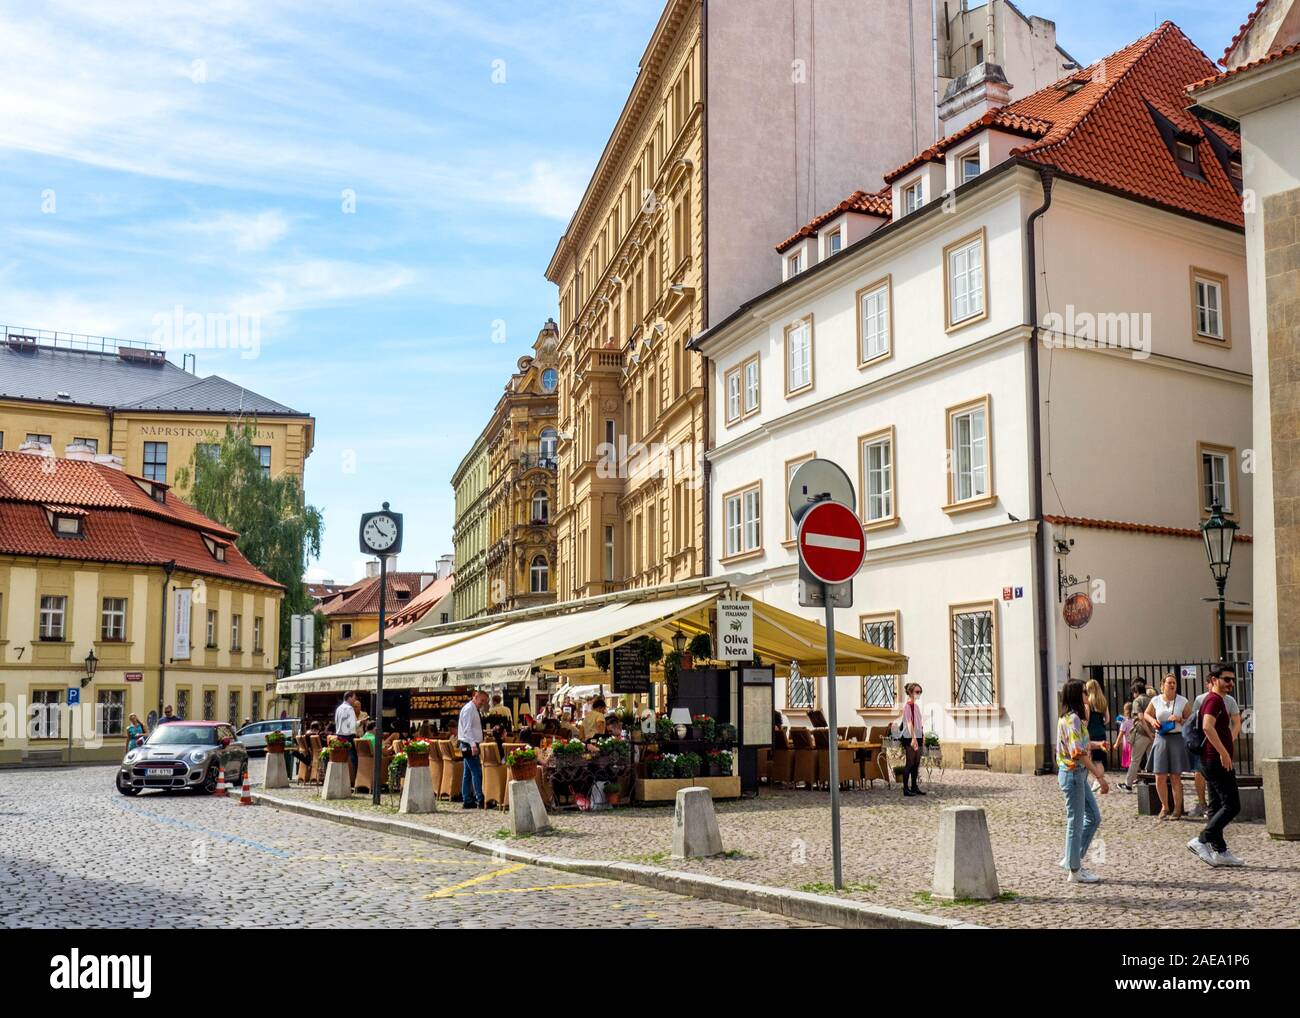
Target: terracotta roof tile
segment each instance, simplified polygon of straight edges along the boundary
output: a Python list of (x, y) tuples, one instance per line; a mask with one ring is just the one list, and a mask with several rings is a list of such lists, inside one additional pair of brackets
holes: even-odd
[(1270, 0), (1258, 0), (1256, 7), (1240, 26), (1238, 31), (1225, 49), (1221, 62), (1225, 65), (1232, 52), (1250, 30)]
[(1300, 52), (1300, 42), (1292, 44), (1272, 51), (1265, 56), (1227, 71), (1204, 78), (1190, 85), (1186, 91), (1193, 94), (1241, 74), (1286, 58)]
[[(1160, 525), (1067, 516), (1044, 515), (1043, 519), (1049, 523), (1087, 528), (1123, 531), (1163, 536), (1189, 537), (1200, 540), (1202, 536), (1199, 529), (1191, 528), (1179, 528)], [(1249, 534), (1237, 533), (1236, 542), (1252, 543), (1253, 539)]]
[[(217, 561), (208, 551), (202, 535), (211, 534), (221, 541), (238, 538), (238, 534), (212, 521), (168, 491), (162, 505), (149, 498), (129, 475), (106, 465), (13, 452), (0, 452), (0, 554), (157, 566), (173, 560), (181, 571), (280, 588), (279, 584), (251, 565), (234, 544), (228, 544), (225, 561)], [(82, 536), (56, 536), (46, 516), (46, 509), (78, 515), (84, 523)]]
[[(427, 613), (454, 588), (454, 574), (444, 579), (434, 581), (412, 599), (406, 607), (390, 617), (386, 626), (386, 636), (390, 640), (422, 620)], [(378, 646), (378, 631), (350, 644), (349, 649), (353, 651), (360, 647)]]
[[(317, 610), (327, 616), (335, 616), (379, 614), (379, 577), (366, 578), (319, 606)], [(385, 602), (386, 612), (396, 615), (410, 606), (421, 591), (420, 584), (422, 576), (437, 575), (435, 570), (423, 572), (395, 572), (387, 574)], [(399, 591), (408, 594), (405, 598), (398, 598)]]
[(777, 252), (782, 252), (800, 240), (814, 235), (823, 225), (842, 214), (849, 212), (879, 217), (887, 220), (891, 218), (892, 190), (888, 186), (873, 194), (860, 190), (856, 191), (831, 209), (817, 216), (793, 235), (776, 246)]

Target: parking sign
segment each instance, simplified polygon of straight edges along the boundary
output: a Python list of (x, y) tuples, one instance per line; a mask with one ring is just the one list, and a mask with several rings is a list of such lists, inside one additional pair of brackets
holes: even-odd
[(80, 702), (80, 687), (68, 687), (66, 701), (68, 706), (78, 706)]

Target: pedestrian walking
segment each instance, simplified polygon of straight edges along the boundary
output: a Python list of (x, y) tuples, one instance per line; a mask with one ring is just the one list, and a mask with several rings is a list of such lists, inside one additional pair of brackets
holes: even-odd
[(1220, 664), (1210, 672), (1210, 691), (1203, 700), (1196, 721), (1193, 742), (1203, 759), (1205, 780), (1209, 788), (1209, 819), (1201, 834), (1189, 841), (1188, 848), (1206, 863), (1213, 866), (1242, 866), (1245, 862), (1229, 850), (1224, 835), (1225, 828), (1240, 813), (1240, 801), (1232, 754), (1232, 723), (1225, 699), (1235, 688), (1235, 672), (1231, 666)]
[(1066, 816), (1065, 855), (1059, 864), (1069, 871), (1069, 882), (1091, 884), (1100, 882), (1100, 878), (1082, 866), (1083, 862), (1100, 822), (1100, 812), (1087, 779), (1091, 750), (1107, 748), (1104, 741), (1099, 745), (1089, 739), (1087, 726), (1088, 708), (1084, 693), (1084, 684), (1078, 680), (1069, 680), (1063, 689), (1056, 747), (1058, 782), (1064, 796)]
[(482, 766), (480, 752), (483, 735), (481, 713), (487, 702), (487, 694), (477, 689), (462, 707), (459, 715), (457, 729), (457, 741), (463, 757), (463, 768), (461, 794), (463, 809), (485, 809), (482, 784)]
[(1137, 776), (1147, 763), (1149, 754), (1154, 744), (1154, 730), (1146, 716), (1146, 710), (1152, 698), (1144, 679), (1137, 679), (1131, 685), (1132, 705), (1128, 714), (1133, 722), (1129, 732), (1130, 754), (1125, 781), (1118, 786), (1126, 792), (1134, 792)]
[[(1195, 774), (1195, 785), (1198, 802), (1187, 813), (1188, 817), (1202, 818), (1208, 815), (1206, 790), (1207, 786), (1204, 771), (1204, 760), (1201, 754), (1189, 752), (1190, 763)], [(1240, 706), (1234, 696), (1227, 694), (1223, 696), (1230, 718), (1231, 732), (1230, 747), (1235, 747), (1237, 738), (1241, 728), (1242, 720)], [(1199, 717), (1203, 703), (1209, 691), (1201, 693), (1193, 702), (1191, 716), (1194, 720)]]
[(903, 742), (905, 754), (905, 763), (902, 780), (904, 797), (927, 794), (919, 789), (918, 782), (920, 760), (925, 738), (922, 715), (918, 700), (922, 692), (921, 684), (909, 681), (903, 688), (908, 698), (904, 706), (903, 716), (900, 722), (900, 736)]
[(334, 721), (334, 735), (346, 741), (349, 749), (349, 765), (351, 781), (355, 782), (358, 758), (355, 746), (355, 738), (357, 730), (357, 710), (360, 702), (353, 691), (347, 691), (336, 709)]
[[(1085, 685), (1085, 696), (1089, 707), (1088, 722), (1088, 736), (1093, 745), (1107, 745), (1110, 722), (1110, 712), (1107, 699), (1098, 681), (1091, 678)], [(1095, 790), (1099, 790), (1101, 794), (1109, 794), (1109, 784), (1105, 776), (1107, 753), (1104, 749), (1093, 748), (1090, 754), (1090, 770), (1096, 782)]]
[(1182, 727), (1191, 715), (1191, 706), (1185, 697), (1177, 692), (1177, 680), (1172, 673), (1167, 673), (1163, 680), (1161, 693), (1148, 704), (1145, 715), (1155, 731), (1152, 764), (1157, 792), (1162, 804), (1158, 820), (1181, 819), (1184, 809), (1182, 773), (1189, 768)]
[(128, 750), (135, 747), (140, 739), (147, 738), (149, 732), (136, 713), (131, 713), (128, 717), (129, 722), (126, 733), (126, 747)]
[(1120, 768), (1126, 771), (1131, 762), (1131, 747), (1129, 736), (1133, 726), (1133, 722), (1131, 714), (1132, 701), (1125, 701), (1121, 709), (1118, 721), (1118, 738), (1121, 749)]
[(179, 716), (175, 715), (172, 705), (169, 704), (164, 707), (162, 716), (157, 719), (157, 724), (161, 724), (183, 720)]

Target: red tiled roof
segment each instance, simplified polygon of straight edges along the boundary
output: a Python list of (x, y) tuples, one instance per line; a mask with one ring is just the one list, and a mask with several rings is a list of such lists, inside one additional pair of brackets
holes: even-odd
[[(238, 534), (212, 521), (168, 491), (162, 505), (147, 497), (130, 476), (106, 465), (13, 452), (0, 452), (0, 554), (157, 566), (173, 560), (181, 571), (279, 588), (279, 584), (251, 565), (233, 544), (227, 547), (225, 562), (214, 559), (203, 541), (203, 533), (234, 540)], [(56, 536), (47, 520), (47, 509), (81, 516), (84, 533), (79, 537)]]
[(826, 223), (844, 213), (849, 212), (876, 216), (887, 220), (891, 218), (892, 192), (888, 186), (878, 192), (870, 193), (860, 190), (856, 191), (833, 208), (816, 217), (794, 234), (775, 247), (778, 252), (782, 252), (800, 240), (813, 235)]
[(1271, 0), (1259, 0), (1256, 6), (1244, 23), (1240, 25), (1239, 29), (1225, 49), (1221, 62), (1225, 65), (1232, 52), (1250, 30), (1261, 13)]
[[(1200, 540), (1202, 536), (1200, 529), (1190, 528), (1179, 528), (1160, 525), (1066, 516), (1044, 515), (1043, 519), (1049, 523), (1087, 528), (1113, 530), (1148, 534), (1162, 536), (1190, 537)], [(1239, 542), (1252, 543), (1253, 539), (1251, 535), (1238, 532), (1235, 540)]]
[[(1204, 138), (1210, 129), (1233, 151), (1240, 151), (1240, 136), (1217, 125), (1210, 127), (1186, 111), (1188, 86), (1215, 72), (1215, 64), (1168, 20), (1156, 30), (1090, 66), (982, 116), (884, 176), (890, 183), (924, 162), (942, 162), (946, 151), (967, 137), (985, 128), (1023, 135), (1028, 140), (1009, 155), (1056, 168), (1066, 174), (1134, 198), (1239, 228), (1243, 226), (1241, 199), (1226, 171), (1212, 153), (1203, 152), (1199, 165), (1204, 181), (1182, 174), (1152, 118), (1152, 107), (1193, 138)], [(807, 235), (808, 226), (791, 240)]]
[(1292, 44), (1272, 51), (1265, 56), (1227, 71), (1204, 78), (1194, 83), (1188, 87), (1187, 91), (1193, 94), (1241, 74), (1286, 58), (1300, 52), (1300, 42)]
[[(416, 596), (400, 611), (391, 616), (386, 622), (386, 638), (391, 639), (421, 621), (426, 614), (454, 588), (454, 574), (444, 579), (434, 581)], [(377, 631), (349, 645), (349, 650), (379, 644)]]
[[(321, 604), (317, 610), (327, 616), (365, 615), (372, 614), (377, 616), (379, 609), (379, 578), (375, 576), (363, 579), (346, 590)], [(421, 591), (420, 584), (422, 576), (437, 575), (435, 570), (423, 572), (393, 572), (387, 574), (385, 602), (386, 611), (395, 615), (408, 608)], [(408, 595), (404, 599), (398, 597), (399, 591)]]

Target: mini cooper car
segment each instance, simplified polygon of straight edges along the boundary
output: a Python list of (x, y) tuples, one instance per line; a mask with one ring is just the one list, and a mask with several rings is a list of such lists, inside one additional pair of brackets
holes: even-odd
[(143, 743), (127, 750), (116, 778), (116, 787), (122, 795), (133, 796), (147, 789), (188, 789), (208, 793), (216, 790), (220, 769), (224, 767), (226, 784), (238, 786), (248, 766), (248, 750), (236, 739), (233, 727), (227, 723), (206, 721), (174, 721), (158, 725)]

